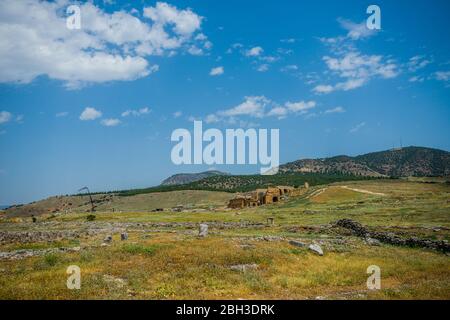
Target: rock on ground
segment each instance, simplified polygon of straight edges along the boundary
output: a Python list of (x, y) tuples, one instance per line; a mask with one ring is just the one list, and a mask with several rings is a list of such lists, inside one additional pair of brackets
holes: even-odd
[(206, 224), (200, 224), (199, 229), (199, 236), (202, 237), (206, 237), (208, 234), (208, 225)]
[(307, 248), (312, 251), (320, 255), (321, 256), (323, 256), (323, 251), (320, 245), (316, 244), (312, 244)]
[(294, 246), (301, 247), (306, 247), (306, 244), (303, 242), (295, 240), (290, 240), (289, 243), (290, 244)]
[(251, 270), (255, 270), (259, 267), (258, 266), (257, 264), (242, 264), (238, 265), (234, 265), (229, 268), (234, 271), (245, 272)]

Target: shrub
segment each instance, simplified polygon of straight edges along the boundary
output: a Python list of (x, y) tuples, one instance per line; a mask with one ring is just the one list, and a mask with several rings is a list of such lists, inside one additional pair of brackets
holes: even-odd
[(146, 246), (138, 244), (127, 244), (123, 246), (122, 250), (127, 253), (134, 254), (140, 254), (153, 255), (157, 249), (158, 247), (155, 245)]
[(55, 266), (58, 261), (58, 256), (55, 254), (48, 254), (44, 256), (44, 261), (46, 265), (51, 266)]
[(94, 221), (96, 218), (96, 216), (92, 214), (90, 214), (86, 217), (87, 221)]

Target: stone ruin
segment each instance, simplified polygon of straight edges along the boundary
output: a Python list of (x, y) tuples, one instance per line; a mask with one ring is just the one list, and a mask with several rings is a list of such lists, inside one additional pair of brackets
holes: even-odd
[(290, 186), (283, 186), (269, 187), (265, 189), (257, 189), (254, 191), (239, 194), (234, 198), (230, 200), (228, 204), (228, 208), (237, 209), (242, 209), (248, 207), (255, 207), (267, 204), (271, 204), (279, 202), (288, 198), (292, 196), (298, 196), (304, 193), (309, 186), (306, 182), (305, 187), (297, 188)]

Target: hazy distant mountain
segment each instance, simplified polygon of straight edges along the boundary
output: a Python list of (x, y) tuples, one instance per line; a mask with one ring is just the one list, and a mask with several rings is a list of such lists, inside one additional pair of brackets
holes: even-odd
[(204, 179), (212, 176), (223, 175), (228, 175), (228, 173), (220, 172), (222, 171), (210, 170), (212, 171), (207, 171), (199, 173), (186, 173), (176, 174), (171, 176), (163, 181), (161, 184), (166, 186), (169, 185), (181, 185), (186, 184)]
[(389, 176), (399, 177), (402, 176), (450, 176), (450, 153), (446, 151), (436, 149), (420, 147), (406, 147), (371, 153), (354, 157), (344, 156), (339, 156), (321, 159), (303, 159), (288, 163), (280, 166), (280, 173), (308, 172), (313, 173), (341, 173), (365, 176), (372, 176), (376, 177)]

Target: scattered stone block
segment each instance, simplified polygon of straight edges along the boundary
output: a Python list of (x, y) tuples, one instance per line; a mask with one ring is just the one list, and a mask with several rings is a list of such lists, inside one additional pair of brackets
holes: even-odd
[(294, 246), (301, 247), (306, 247), (306, 244), (303, 242), (295, 240), (290, 240), (289, 243), (290, 244)]
[(199, 229), (199, 237), (206, 237), (208, 234), (208, 225), (206, 224), (200, 224)]
[(312, 244), (310, 245), (309, 245), (308, 249), (316, 253), (321, 256), (323, 256), (323, 251), (321, 247), (319, 246), (321, 245), (316, 244)]
[(112, 236), (111, 235), (107, 235), (104, 239), (103, 242), (106, 243), (111, 243), (112, 241)]
[(125, 233), (121, 233), (121, 240), (123, 241), (128, 240), (128, 233), (124, 232)]

